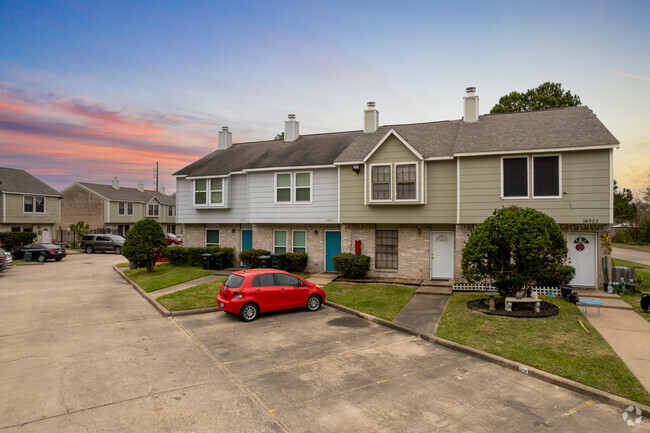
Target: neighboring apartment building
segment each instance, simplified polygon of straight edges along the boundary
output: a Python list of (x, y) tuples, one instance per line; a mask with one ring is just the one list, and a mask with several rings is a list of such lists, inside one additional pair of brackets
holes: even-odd
[(55, 241), (56, 237), (54, 230), (55, 226), (60, 220), (60, 212), (61, 194), (57, 191), (24, 170), (0, 167), (0, 232), (11, 231), (30, 231), (37, 234), (37, 242), (48, 243)]
[(81, 220), (90, 225), (91, 231), (98, 233), (110, 233), (125, 236), (128, 230), (138, 221), (144, 218), (151, 218), (159, 222), (166, 233), (177, 233), (175, 196), (164, 195), (164, 187), (158, 192), (144, 189), (144, 185), (140, 182), (136, 188), (120, 187), (119, 182), (116, 176), (110, 185), (77, 182), (61, 191), (64, 196), (61, 206), (61, 228), (66, 234), (66, 241), (71, 241), (71, 234), (67, 234), (67, 228)]
[(577, 269), (573, 284), (592, 288), (602, 283), (600, 260), (603, 254), (601, 239), (613, 221), (613, 150), (620, 144), (587, 106), (534, 112), (480, 116), (474, 88), (469, 88), (464, 101), (464, 118), (457, 120), (400, 125), (379, 126), (378, 113), (372, 102), (364, 112), (364, 131), (299, 136), (296, 119), (291, 116), (285, 124), (285, 142), (269, 141), (231, 145), (231, 136), (226, 127), (220, 134), (220, 149), (177, 172), (178, 221), (186, 224), (186, 244), (200, 245), (219, 243), (241, 250), (252, 247), (275, 251), (308, 251), (310, 271), (332, 270), (331, 256), (339, 252), (354, 252), (359, 244), (362, 253), (372, 257), (370, 276), (462, 280), (460, 268), (463, 244), (474, 226), (489, 217), (496, 208), (512, 205), (535, 208), (552, 216), (561, 225), (569, 247), (569, 263)]

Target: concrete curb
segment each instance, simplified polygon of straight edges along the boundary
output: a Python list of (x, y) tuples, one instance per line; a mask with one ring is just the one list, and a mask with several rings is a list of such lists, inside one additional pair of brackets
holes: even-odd
[(575, 381), (552, 374), (514, 361), (438, 337), (420, 332), (419, 330), (385, 320), (330, 301), (325, 301), (324, 304), (331, 307), (367, 320), (417, 337), (441, 346), (476, 357), (514, 371), (518, 371), (529, 376), (578, 393), (597, 399), (613, 406), (625, 409), (630, 406), (638, 407), (645, 418), (650, 417), (650, 407), (642, 404), (589, 386)]

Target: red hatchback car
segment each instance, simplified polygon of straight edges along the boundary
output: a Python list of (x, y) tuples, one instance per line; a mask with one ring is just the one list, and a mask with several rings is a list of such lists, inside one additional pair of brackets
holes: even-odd
[(310, 311), (317, 311), (325, 299), (325, 292), (316, 285), (287, 272), (275, 269), (262, 268), (238, 271), (230, 275), (221, 287), (217, 298), (218, 306), (223, 311), (239, 315), (241, 319), (247, 322), (255, 320), (260, 313), (295, 308), (306, 308)]

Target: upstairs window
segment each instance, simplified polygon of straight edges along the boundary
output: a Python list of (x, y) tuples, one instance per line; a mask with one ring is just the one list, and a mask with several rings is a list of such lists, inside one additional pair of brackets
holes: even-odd
[(225, 180), (222, 178), (212, 178), (208, 179), (194, 179), (194, 206), (223, 206), (224, 202), (224, 190)]
[(33, 201), (34, 203), (34, 197), (32, 196), (24, 196), (24, 212), (28, 213), (32, 213), (34, 210), (34, 206)]
[(292, 177), (290, 173), (277, 173), (276, 176), (276, 203), (291, 203), (291, 189), (292, 185), (291, 178)]
[(301, 173), (295, 173), (295, 202), (311, 202), (311, 172), (303, 172)]
[(528, 198), (528, 157), (517, 157), (515, 158), (502, 158), (502, 198)]
[(372, 200), (391, 200), (391, 165), (378, 165), (376, 166), (372, 166), (371, 171), (371, 194)]
[(45, 197), (41, 196), (37, 196), (34, 198), (35, 202), (35, 212), (38, 213), (44, 213), (45, 211)]
[(194, 182), (195, 187), (194, 198), (194, 205), (207, 205), (207, 179), (196, 179)]
[(133, 203), (127, 203), (127, 213), (128, 215), (132, 215), (134, 214), (134, 210)]
[(45, 213), (45, 196), (24, 196), (24, 213)]
[(223, 204), (223, 178), (216, 178), (214, 179), (210, 179), (210, 204)]
[(155, 217), (159, 216), (159, 205), (157, 204), (149, 204), (148, 207), (148, 216), (155, 216)]
[(120, 215), (124, 215), (125, 213), (125, 202), (119, 202), (118, 205), (118, 214)]
[(561, 197), (560, 188), (560, 157), (556, 155), (557, 156), (545, 156), (533, 157), (533, 197), (538, 197), (557, 198)]
[(174, 215), (174, 207), (176, 206), (170, 205), (168, 207), (168, 216), (171, 217)]
[(400, 164), (396, 166), (396, 200), (417, 200), (417, 195), (416, 183), (417, 181), (417, 174), (416, 164)]

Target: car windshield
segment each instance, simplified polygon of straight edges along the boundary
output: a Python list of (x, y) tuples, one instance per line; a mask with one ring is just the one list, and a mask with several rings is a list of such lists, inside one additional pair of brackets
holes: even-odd
[(120, 242), (124, 242), (125, 240), (125, 238), (121, 236), (117, 235), (112, 235), (111, 237), (113, 241)]
[(231, 274), (225, 282), (223, 287), (230, 288), (240, 288), (244, 280), (244, 277), (232, 274)]
[(176, 235), (171, 233), (167, 233), (166, 236), (169, 238), (174, 238), (178, 237)]

